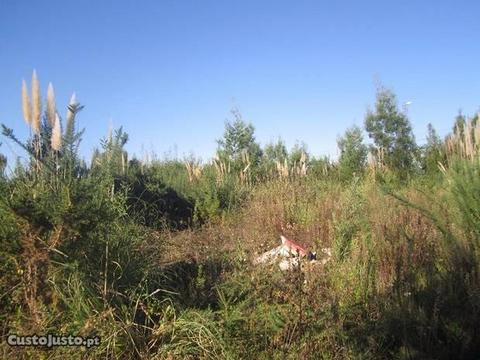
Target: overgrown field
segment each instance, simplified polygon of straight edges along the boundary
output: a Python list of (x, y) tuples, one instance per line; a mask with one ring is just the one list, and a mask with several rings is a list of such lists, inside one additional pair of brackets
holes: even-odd
[[(194, 159), (130, 159), (123, 147), (129, 138), (120, 128), (102, 140), (89, 165), (77, 155), (82, 133), (75, 123), (82, 107), (72, 98), (63, 124), (56, 110), (53, 89), (49, 89), (44, 113), (35, 74), (30, 97), (24, 84), (23, 99), (25, 120), (31, 129), (31, 138), (19, 140), (11, 129), (3, 127), (4, 141), (16, 143), (29, 154), (29, 161), (13, 165), (0, 176), (0, 314), (2, 358), (49, 359), (81, 358), (198, 359), (476, 359), (480, 353), (480, 124), (459, 114), (451, 134), (441, 140), (430, 127), (428, 144), (420, 148), (414, 140), (407, 116), (397, 108), (395, 97), (389, 90), (379, 89), (375, 109), (367, 113), (364, 127), (374, 144), (365, 146), (361, 128), (350, 128), (339, 141), (341, 156), (337, 161), (312, 157), (303, 144), (287, 151), (282, 141), (262, 147), (255, 142), (253, 127), (244, 122), (236, 110), (226, 128), (215, 159), (206, 164)], [(276, 266), (253, 266), (252, 259), (278, 244), (281, 233), (314, 250), (332, 248), (331, 261), (305, 262), (291, 271), (282, 271)], [(8, 346), (8, 335), (50, 334), (101, 336), (100, 346), (39, 348)]]

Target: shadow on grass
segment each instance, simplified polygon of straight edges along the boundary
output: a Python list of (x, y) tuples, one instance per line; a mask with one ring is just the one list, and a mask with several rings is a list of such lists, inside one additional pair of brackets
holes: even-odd
[(181, 308), (211, 309), (216, 310), (219, 306), (216, 286), (221, 283), (223, 274), (231, 270), (231, 264), (225, 260), (220, 258), (216, 259), (208, 259), (199, 263), (193, 259), (176, 262), (163, 267), (159, 287), (171, 294), (170, 296), (177, 306)]

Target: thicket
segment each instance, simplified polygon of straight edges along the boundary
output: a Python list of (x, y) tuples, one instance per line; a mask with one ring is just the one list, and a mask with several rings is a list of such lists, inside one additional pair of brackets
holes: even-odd
[[(218, 141), (218, 153), (208, 164), (195, 158), (152, 160), (130, 158), (124, 148), (129, 136), (120, 127), (101, 141), (89, 165), (77, 155), (83, 133), (76, 119), (83, 107), (72, 96), (64, 120), (57, 111), (53, 86), (48, 87), (44, 112), (38, 78), (33, 73), (30, 96), (25, 82), (22, 88), (23, 114), (32, 135), (23, 142), (7, 126), (2, 129), (5, 141), (14, 142), (28, 153), (28, 161), (6, 167), (6, 157), (1, 156), (0, 197), (0, 291), (1, 355), (6, 358), (180, 358), (230, 359), (385, 358), (476, 358), (480, 350), (480, 284), (479, 273), (480, 230), (480, 125), (475, 118), (457, 117), (452, 133), (442, 140), (429, 125), (427, 145), (416, 146), (406, 113), (399, 109), (394, 93), (380, 87), (375, 108), (366, 113), (365, 129), (374, 142), (369, 148), (364, 142), (361, 128), (350, 128), (339, 140), (339, 161), (313, 157), (303, 143), (289, 151), (281, 140), (263, 147), (255, 139), (253, 126), (244, 121), (238, 111), (233, 111), (233, 120), (226, 123), (224, 137)], [(333, 259), (326, 263), (304, 264), (298, 269), (283, 273), (276, 267), (254, 267), (250, 259), (277, 244), (280, 231), (313, 249), (332, 248)], [(62, 347), (47, 349), (10, 347), (5, 343), (8, 334), (75, 334), (102, 337), (101, 345), (90, 349)]]

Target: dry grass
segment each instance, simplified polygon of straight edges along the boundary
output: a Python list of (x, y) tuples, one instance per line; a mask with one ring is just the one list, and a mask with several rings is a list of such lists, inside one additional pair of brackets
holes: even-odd
[(202, 167), (199, 163), (192, 160), (188, 160), (190, 161), (185, 161), (185, 165), (190, 183), (192, 183), (199, 180), (202, 174)]
[(217, 183), (219, 184), (223, 183), (225, 179), (231, 171), (231, 165), (229, 161), (225, 161), (221, 160), (218, 156), (214, 158), (212, 162), (215, 168), (216, 172)]
[(341, 195), (340, 187), (333, 186), (325, 193), (319, 190), (312, 189), (309, 185), (300, 181), (294, 182), (287, 182), (276, 180), (255, 189), (251, 198), (244, 207), (235, 213), (235, 217), (228, 217), (213, 221), (200, 229), (166, 233), (168, 248), (163, 257), (165, 263), (170, 263), (184, 259), (194, 259), (200, 261), (208, 257), (240, 251), (246, 260), (279, 244), (281, 233), (314, 250), (332, 246), (334, 216), (339, 210)]
[(289, 164), (288, 159), (285, 158), (283, 162), (276, 160), (275, 164), (276, 170), (276, 174), (279, 179), (287, 179), (291, 178), (304, 177), (307, 175), (308, 165), (307, 154), (302, 151), (301, 156), (298, 162), (293, 162), (293, 164)]
[[(438, 238), (439, 234), (433, 223), (416, 209), (408, 208), (400, 204), (396, 200), (375, 191), (370, 191), (368, 198), (367, 216), (372, 235), (371, 241), (373, 245), (370, 252), (363, 255), (372, 256), (377, 262), (376, 266), (377, 276), (377, 291), (381, 293), (390, 292), (394, 283), (408, 284), (413, 279), (407, 279), (415, 273), (420, 273), (425, 269), (431, 269), (439, 250)], [(424, 204), (426, 200), (414, 191), (406, 196), (411, 201), (415, 203)]]
[(471, 119), (466, 121), (465, 127), (462, 129), (457, 125), (454, 132), (446, 138), (446, 151), (448, 159), (450, 163), (459, 157), (463, 159), (473, 160), (479, 157), (480, 151), (480, 121), (476, 121), (475, 124), (473, 119)]

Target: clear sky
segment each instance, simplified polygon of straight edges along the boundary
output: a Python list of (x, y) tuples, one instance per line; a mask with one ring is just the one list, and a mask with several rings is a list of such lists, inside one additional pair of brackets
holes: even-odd
[[(254, 124), (258, 141), (264, 144), (281, 136), (291, 147), (297, 140), (305, 141), (313, 154), (337, 156), (336, 139), (348, 127), (354, 124), (362, 125), (367, 107), (374, 103), (375, 79), (379, 79), (397, 93), (400, 102), (413, 101), (408, 110), (418, 143), (424, 142), (427, 123), (432, 122), (441, 135), (449, 131), (459, 108), (469, 115), (480, 109), (480, 1), (413, 0), (409, 1), (367, 1), (197, 0), (117, 1), (105, 0), (86, 1), (48, 0), (42, 1), (0, 0), (0, 120), (24, 139), (28, 133), (21, 114), (20, 93), (22, 77), (30, 82), (32, 69), (37, 69), (44, 95), (49, 80), (53, 83), (59, 104), (64, 108), (73, 90), (85, 108), (79, 116), (80, 126), (87, 128), (81, 152), (86, 158), (107, 132), (111, 118), (114, 127), (122, 126), (131, 135), (127, 150), (140, 156), (142, 148), (160, 154), (177, 151), (179, 157), (192, 152), (207, 159), (213, 154), (231, 108), (237, 105), (246, 120)], [(21, 154), (17, 147), (2, 139), (1, 151), (11, 157), (12, 149)]]

